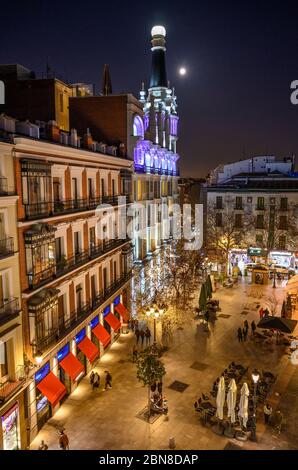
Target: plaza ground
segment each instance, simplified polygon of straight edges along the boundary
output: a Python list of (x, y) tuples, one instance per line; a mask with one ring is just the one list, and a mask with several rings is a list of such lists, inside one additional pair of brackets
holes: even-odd
[[(135, 416), (146, 406), (147, 390), (136, 380), (136, 368), (130, 359), (135, 338), (133, 333), (122, 334), (119, 339), (101, 359), (95, 368), (99, 373), (103, 382), (105, 368), (109, 369), (113, 377), (113, 388), (108, 391), (91, 391), (88, 377), (84, 378), (76, 390), (66, 401), (52, 419), (47, 422), (31, 445), (31, 449), (37, 449), (43, 438), (51, 449), (58, 449), (58, 428), (64, 427), (70, 441), (70, 449), (134, 449), (155, 450), (168, 449), (169, 438), (174, 437), (176, 442), (176, 449), (223, 449), (230, 443), (246, 449), (298, 449), (298, 440), (295, 431), (298, 415), (298, 399), (297, 395), (298, 375), (298, 368), (291, 363), (289, 356), (282, 353), (281, 347), (274, 344), (270, 348), (257, 345), (250, 339), (242, 343), (237, 341), (237, 330), (246, 318), (250, 324), (251, 320), (259, 321), (257, 304), (263, 302), (250, 295), (251, 290), (247, 280), (242, 279), (233, 289), (220, 288), (214, 295), (220, 302), (222, 317), (218, 318), (208, 334), (203, 331), (198, 320), (194, 320), (194, 311), (187, 314), (187, 321), (182, 329), (175, 332), (173, 342), (170, 348), (162, 357), (167, 372), (164, 381), (164, 393), (168, 399), (169, 411), (168, 416), (161, 416), (152, 424), (148, 424)], [(279, 407), (283, 411), (285, 423), (280, 435), (271, 427), (265, 427), (262, 414), (259, 415), (257, 431), (258, 443), (247, 442), (243, 443), (214, 434), (209, 428), (202, 426), (194, 409), (193, 404), (202, 392), (209, 394), (214, 381), (232, 361), (240, 363), (252, 369), (269, 370), (279, 376), (270, 397), (270, 401), (275, 409)], [(279, 281), (276, 290), (271, 285), (258, 288), (265, 300), (274, 293), (279, 301), (278, 312), (284, 295), (284, 284)], [(176, 380), (189, 385), (183, 393), (167, 388)], [(198, 292), (195, 291), (193, 303), (197, 305)]]

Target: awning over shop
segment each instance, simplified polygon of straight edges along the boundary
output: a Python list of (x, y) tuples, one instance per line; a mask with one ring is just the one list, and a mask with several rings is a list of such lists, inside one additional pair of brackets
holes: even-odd
[(121, 325), (120, 321), (117, 318), (114, 314), (110, 312), (111, 313), (107, 313), (109, 314), (104, 317), (106, 318), (104, 318), (114, 331), (118, 331), (120, 329)]
[(57, 405), (58, 403), (63, 397), (66, 393), (66, 389), (62, 382), (55, 376), (53, 372), (49, 372), (37, 385), (37, 387), (43, 395), (45, 395), (53, 406)]
[(103, 346), (104, 347), (105, 347), (109, 344), (111, 339), (110, 336), (110, 335), (106, 329), (99, 323), (92, 329), (92, 331), (96, 336)]
[(99, 355), (99, 351), (98, 349), (86, 335), (83, 340), (79, 342), (78, 347), (84, 354), (88, 359), (90, 363), (93, 363), (98, 356)]
[(122, 317), (124, 322), (127, 323), (129, 320), (129, 313), (125, 306), (120, 302), (116, 305), (115, 304), (115, 309), (121, 316)]
[(68, 374), (72, 379), (74, 381), (77, 379), (80, 374), (84, 371), (84, 367), (82, 363), (70, 352), (67, 355), (59, 364)]

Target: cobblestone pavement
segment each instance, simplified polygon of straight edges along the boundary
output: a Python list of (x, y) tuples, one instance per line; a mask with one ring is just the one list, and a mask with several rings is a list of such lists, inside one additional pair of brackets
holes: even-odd
[[(271, 428), (266, 429), (260, 415), (258, 425), (258, 443), (247, 442), (242, 444), (232, 439), (231, 444), (244, 448), (273, 449), (298, 448), (298, 443), (296, 437), (298, 368), (290, 363), (289, 356), (282, 353), (281, 347), (274, 344), (268, 349), (256, 344), (250, 339), (243, 343), (238, 343), (236, 336), (237, 329), (246, 318), (249, 323), (253, 320), (258, 321), (257, 297), (249, 296), (251, 289), (243, 279), (239, 284), (231, 289), (220, 288), (213, 297), (220, 299), (221, 311), (226, 317), (220, 317), (210, 329), (210, 334), (205, 333), (191, 314), (184, 328), (175, 333), (172, 346), (162, 357), (167, 372), (164, 382), (164, 389), (169, 405), (169, 415), (160, 417), (152, 424), (148, 424), (135, 416), (146, 405), (147, 391), (136, 379), (136, 371), (130, 357), (135, 339), (132, 333), (122, 335), (119, 339), (103, 357), (95, 368), (103, 378), (104, 369), (109, 368), (113, 376), (113, 388), (108, 391), (92, 391), (87, 377), (83, 379), (76, 391), (69, 397), (56, 414), (43, 428), (30, 447), (35, 450), (43, 438), (48, 444), (50, 449), (58, 449), (58, 438), (57, 427), (64, 426), (70, 440), (70, 449), (167, 449), (169, 438), (175, 437), (177, 449), (224, 449), (229, 442), (227, 438), (219, 436), (200, 424), (194, 411), (193, 404), (201, 392), (209, 393), (213, 382), (228, 365), (233, 360), (253, 368), (266, 369), (278, 374), (278, 380), (270, 398), (274, 407), (280, 406), (285, 416), (285, 425), (280, 436)], [(283, 288), (280, 284), (274, 291), (270, 285), (259, 289), (264, 299), (274, 294), (279, 301), (279, 310), (283, 296)], [(167, 388), (176, 380), (189, 385), (183, 393)], [(202, 363), (199, 368), (191, 368), (194, 362)], [(194, 302), (197, 302), (198, 293), (195, 293)]]

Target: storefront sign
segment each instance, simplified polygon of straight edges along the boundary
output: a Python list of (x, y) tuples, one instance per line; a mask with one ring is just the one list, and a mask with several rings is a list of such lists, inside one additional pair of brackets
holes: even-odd
[(70, 350), (69, 344), (66, 344), (64, 347), (59, 350), (57, 356), (58, 362), (60, 362), (69, 354)]
[(95, 328), (95, 325), (96, 327), (99, 323), (99, 316), (97, 315), (90, 323), (90, 325), (91, 329)]
[(103, 317), (106, 317), (110, 312), (110, 306), (108, 306), (104, 309), (103, 313)]
[(252, 247), (248, 248), (247, 252), (248, 256), (263, 256), (267, 253), (266, 252), (264, 249), (260, 248), (255, 248)]
[(114, 306), (118, 305), (120, 302), (120, 295), (116, 297), (113, 302)]
[(76, 344), (78, 344), (85, 338), (86, 334), (85, 328), (83, 329), (76, 335), (75, 340)]
[(50, 370), (50, 364), (48, 361), (43, 367), (39, 369), (39, 370), (35, 375), (35, 380), (36, 384), (40, 383), (41, 381), (42, 380), (49, 374)]

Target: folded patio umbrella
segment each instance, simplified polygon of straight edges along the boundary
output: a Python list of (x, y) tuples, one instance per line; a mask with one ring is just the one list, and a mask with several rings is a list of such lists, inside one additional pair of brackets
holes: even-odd
[(247, 428), (246, 427), (248, 418), (248, 405), (249, 389), (247, 383), (244, 383), (241, 389), (241, 395), (239, 404), (239, 408), (238, 415), (240, 419), (241, 417), (243, 427)]
[(228, 416), (231, 420), (231, 423), (234, 423), (236, 420), (235, 414), (235, 410), (237, 394), (237, 386), (234, 378), (230, 382), (227, 396)]
[(225, 381), (223, 375), (220, 379), (218, 387), (217, 397), (216, 399), (217, 409), (216, 416), (221, 420), (223, 420), (223, 409), (225, 401)]
[(279, 331), (285, 333), (292, 333), (297, 325), (297, 321), (280, 317), (272, 316), (266, 316), (261, 319), (257, 326), (260, 328), (265, 329), (271, 329)]
[(206, 288), (205, 284), (202, 284), (201, 287), (200, 295), (199, 300), (199, 307), (200, 311), (205, 311), (206, 309), (207, 296), (206, 293)]

